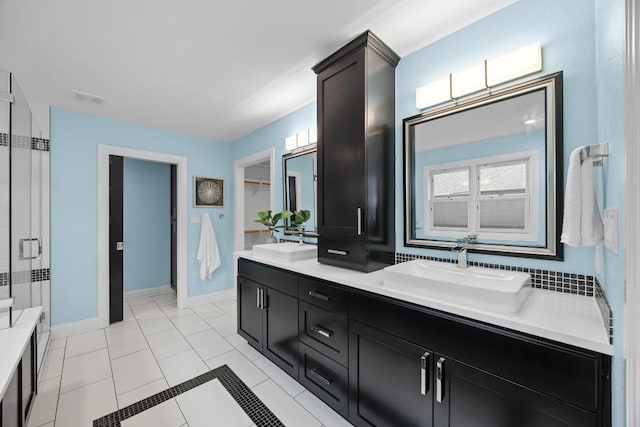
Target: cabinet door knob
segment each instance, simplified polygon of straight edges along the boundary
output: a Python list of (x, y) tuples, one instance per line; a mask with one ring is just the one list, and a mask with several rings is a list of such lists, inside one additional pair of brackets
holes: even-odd
[(427, 379), (428, 371), (428, 360), (430, 357), (430, 352), (425, 352), (421, 357), (421, 394), (426, 395), (428, 388), (428, 383)]
[(444, 390), (444, 368), (445, 358), (441, 357), (438, 361), (436, 365), (436, 400), (438, 403), (442, 403)]

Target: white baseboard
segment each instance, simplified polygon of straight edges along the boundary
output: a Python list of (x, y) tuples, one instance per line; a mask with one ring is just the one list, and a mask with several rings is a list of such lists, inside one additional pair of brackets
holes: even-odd
[(70, 336), (92, 331), (98, 330), (98, 318), (96, 317), (86, 319), (74, 322), (67, 323), (59, 325), (55, 325), (51, 327), (51, 339), (64, 338)]
[(233, 289), (227, 289), (225, 290), (219, 291), (203, 295), (192, 297), (187, 298), (185, 308), (191, 307), (204, 304), (218, 301), (226, 299), (235, 299), (235, 294)]
[(161, 295), (168, 293), (173, 292), (170, 285), (162, 285), (155, 287), (129, 291), (124, 292), (123, 295), (125, 300), (129, 300), (138, 298)]

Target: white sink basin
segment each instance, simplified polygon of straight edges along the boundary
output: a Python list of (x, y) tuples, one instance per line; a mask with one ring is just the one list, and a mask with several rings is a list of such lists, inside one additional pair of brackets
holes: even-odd
[(313, 258), (317, 257), (317, 245), (306, 244), (300, 245), (299, 243), (289, 242), (284, 243), (276, 243), (257, 245), (253, 246), (253, 254), (258, 257), (270, 259), (277, 261), (296, 261)]
[(389, 289), (419, 297), (424, 297), (445, 302), (480, 308), (503, 313), (517, 313), (528, 296), (531, 288), (531, 276), (525, 273), (476, 267), (460, 268), (455, 264), (424, 260), (415, 260), (387, 267), (383, 271), (383, 286)]

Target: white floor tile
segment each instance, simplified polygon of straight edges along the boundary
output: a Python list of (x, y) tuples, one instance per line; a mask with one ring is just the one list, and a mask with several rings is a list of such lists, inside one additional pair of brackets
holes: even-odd
[(303, 426), (307, 427), (316, 426), (321, 426), (321, 423), (316, 419), (293, 399), (272, 381), (268, 380), (254, 387), (252, 390), (262, 401), (279, 419), (282, 423), (288, 426)]
[(268, 379), (267, 375), (253, 364), (236, 349), (215, 358), (205, 361), (210, 369), (214, 369), (223, 365), (228, 365), (234, 372), (248, 387), (252, 387)]
[(155, 406), (121, 422), (121, 427), (147, 427), (151, 426), (156, 427), (179, 427), (183, 425), (185, 420), (179, 407), (174, 399), (172, 399)]
[(138, 323), (135, 319), (130, 319), (110, 324), (107, 328), (104, 329), (107, 340), (109, 343), (110, 338), (118, 337), (117, 336), (131, 331), (140, 329)]
[(235, 318), (237, 317), (237, 305), (235, 302), (230, 304), (224, 305), (218, 305), (222, 310), (231, 316)]
[(146, 304), (154, 303), (154, 302), (151, 296), (146, 296), (142, 297), (125, 297), (125, 302), (129, 304), (132, 307), (139, 305)]
[(124, 393), (117, 395), (118, 405), (120, 409), (165, 390), (169, 388), (168, 384), (164, 378), (161, 378), (152, 382)]
[(123, 314), (123, 320), (128, 320), (135, 319), (135, 318), (131, 309), (129, 305), (127, 304), (124, 305)]
[(99, 330), (69, 337), (67, 339), (65, 358), (73, 357), (82, 354), (105, 348), (107, 345), (104, 331), (101, 329)]
[(203, 360), (207, 360), (234, 349), (234, 347), (226, 340), (222, 337), (213, 329), (209, 329), (186, 337), (187, 340)]
[(59, 349), (48, 350), (42, 369), (41, 380), (51, 379), (52, 378), (61, 376), (63, 367), (65, 348), (59, 348)]
[(55, 427), (87, 426), (91, 426), (94, 419), (101, 417), (117, 410), (116, 398), (112, 378), (103, 380), (60, 395), (56, 420)]
[(211, 422), (215, 419), (215, 425), (226, 426), (250, 427), (253, 423), (251, 420), (226, 390), (218, 380), (213, 380), (175, 397), (190, 427), (208, 427), (214, 424)]
[(190, 308), (203, 319), (208, 319), (225, 313), (223, 310), (214, 304), (210, 303), (199, 305)]
[(162, 306), (167, 305), (171, 305), (175, 306), (177, 303), (177, 297), (175, 293), (172, 292), (170, 293), (154, 296), (152, 298), (157, 305)]
[(210, 329), (210, 326), (196, 314), (185, 316), (181, 316), (173, 318), (172, 321), (176, 327), (185, 337), (196, 333), (205, 330)]
[(242, 353), (253, 362), (262, 356), (256, 349), (249, 345), (247, 341), (238, 334), (234, 334), (226, 337), (226, 339), (238, 350)]
[(193, 350), (189, 350), (163, 359), (158, 362), (165, 378), (171, 387), (209, 371), (207, 366)]
[(270, 361), (266, 357), (262, 357), (252, 362), (264, 372), (283, 389), (291, 396), (294, 397), (305, 391), (304, 387), (277, 366)]
[(210, 318), (206, 320), (208, 324), (224, 337), (237, 333), (237, 323), (236, 319), (231, 316), (227, 314), (223, 314), (215, 317)]
[[(55, 427), (55, 422), (52, 422), (45, 424), (39, 427)], [(31, 425), (29, 426), (31, 427)]]
[(162, 378), (162, 373), (153, 355), (150, 350), (145, 350), (140, 352), (131, 354), (117, 359), (112, 360), (112, 367), (117, 394), (121, 394), (156, 380)]
[(173, 319), (173, 318), (187, 315), (191, 315), (195, 313), (190, 309), (189, 308), (185, 309), (180, 309), (176, 307), (178, 306), (172, 305), (165, 305), (167, 306), (162, 306), (160, 307), (161, 309), (168, 318)]
[(108, 349), (110, 358), (113, 359), (137, 352), (149, 348), (145, 337), (140, 329), (135, 329), (130, 331), (122, 333), (112, 337), (108, 337)]
[(29, 427), (40, 426), (51, 421), (55, 420), (60, 384), (60, 377), (55, 377), (51, 379), (42, 381), (38, 384), (38, 393), (35, 397), (29, 420)]
[(165, 316), (159, 306), (153, 302), (136, 305), (131, 306), (131, 309), (136, 319), (140, 319), (161, 318)]
[(82, 354), (71, 358), (65, 358), (62, 375), (61, 388), (61, 394), (83, 386), (111, 377), (112, 374), (107, 349), (102, 349), (89, 353)]
[(49, 341), (48, 349), (51, 350), (63, 348), (65, 348), (66, 342), (66, 338), (61, 338), (59, 339), (54, 339)]
[(325, 426), (338, 427), (349, 427), (353, 425), (351, 424), (309, 391), (306, 390), (294, 399)]
[(169, 330), (174, 329), (175, 327), (169, 318), (165, 316), (155, 318), (143, 318), (138, 320), (140, 327), (145, 335), (150, 335)]
[(147, 339), (152, 350), (157, 359), (159, 360), (185, 351), (191, 349), (191, 347), (181, 334), (175, 329), (170, 330), (147, 336)]
[(236, 304), (236, 300), (231, 298), (226, 298), (226, 299), (215, 301), (215, 303), (217, 306), (223, 308), (221, 307), (227, 306), (232, 304)]

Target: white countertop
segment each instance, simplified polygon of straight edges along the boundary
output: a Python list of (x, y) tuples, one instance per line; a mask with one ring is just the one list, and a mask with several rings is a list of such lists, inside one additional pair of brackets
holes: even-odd
[(35, 307), (27, 309), (14, 311), (14, 316), (19, 316), (13, 327), (0, 330), (0, 399), (3, 397), (14, 372), (18, 366), (22, 355), (35, 328), (43, 307)]
[(329, 281), (457, 315), (502, 327), (548, 339), (609, 355), (613, 355), (613, 348), (609, 341), (608, 332), (605, 327), (595, 298), (538, 289), (533, 289), (519, 312), (515, 314), (497, 313), (469, 306), (452, 304), (433, 299), (401, 292), (384, 287), (382, 281), (382, 272), (365, 273), (322, 264), (315, 259), (292, 262), (283, 262), (257, 257), (250, 251), (236, 252), (236, 256), (313, 277)]

